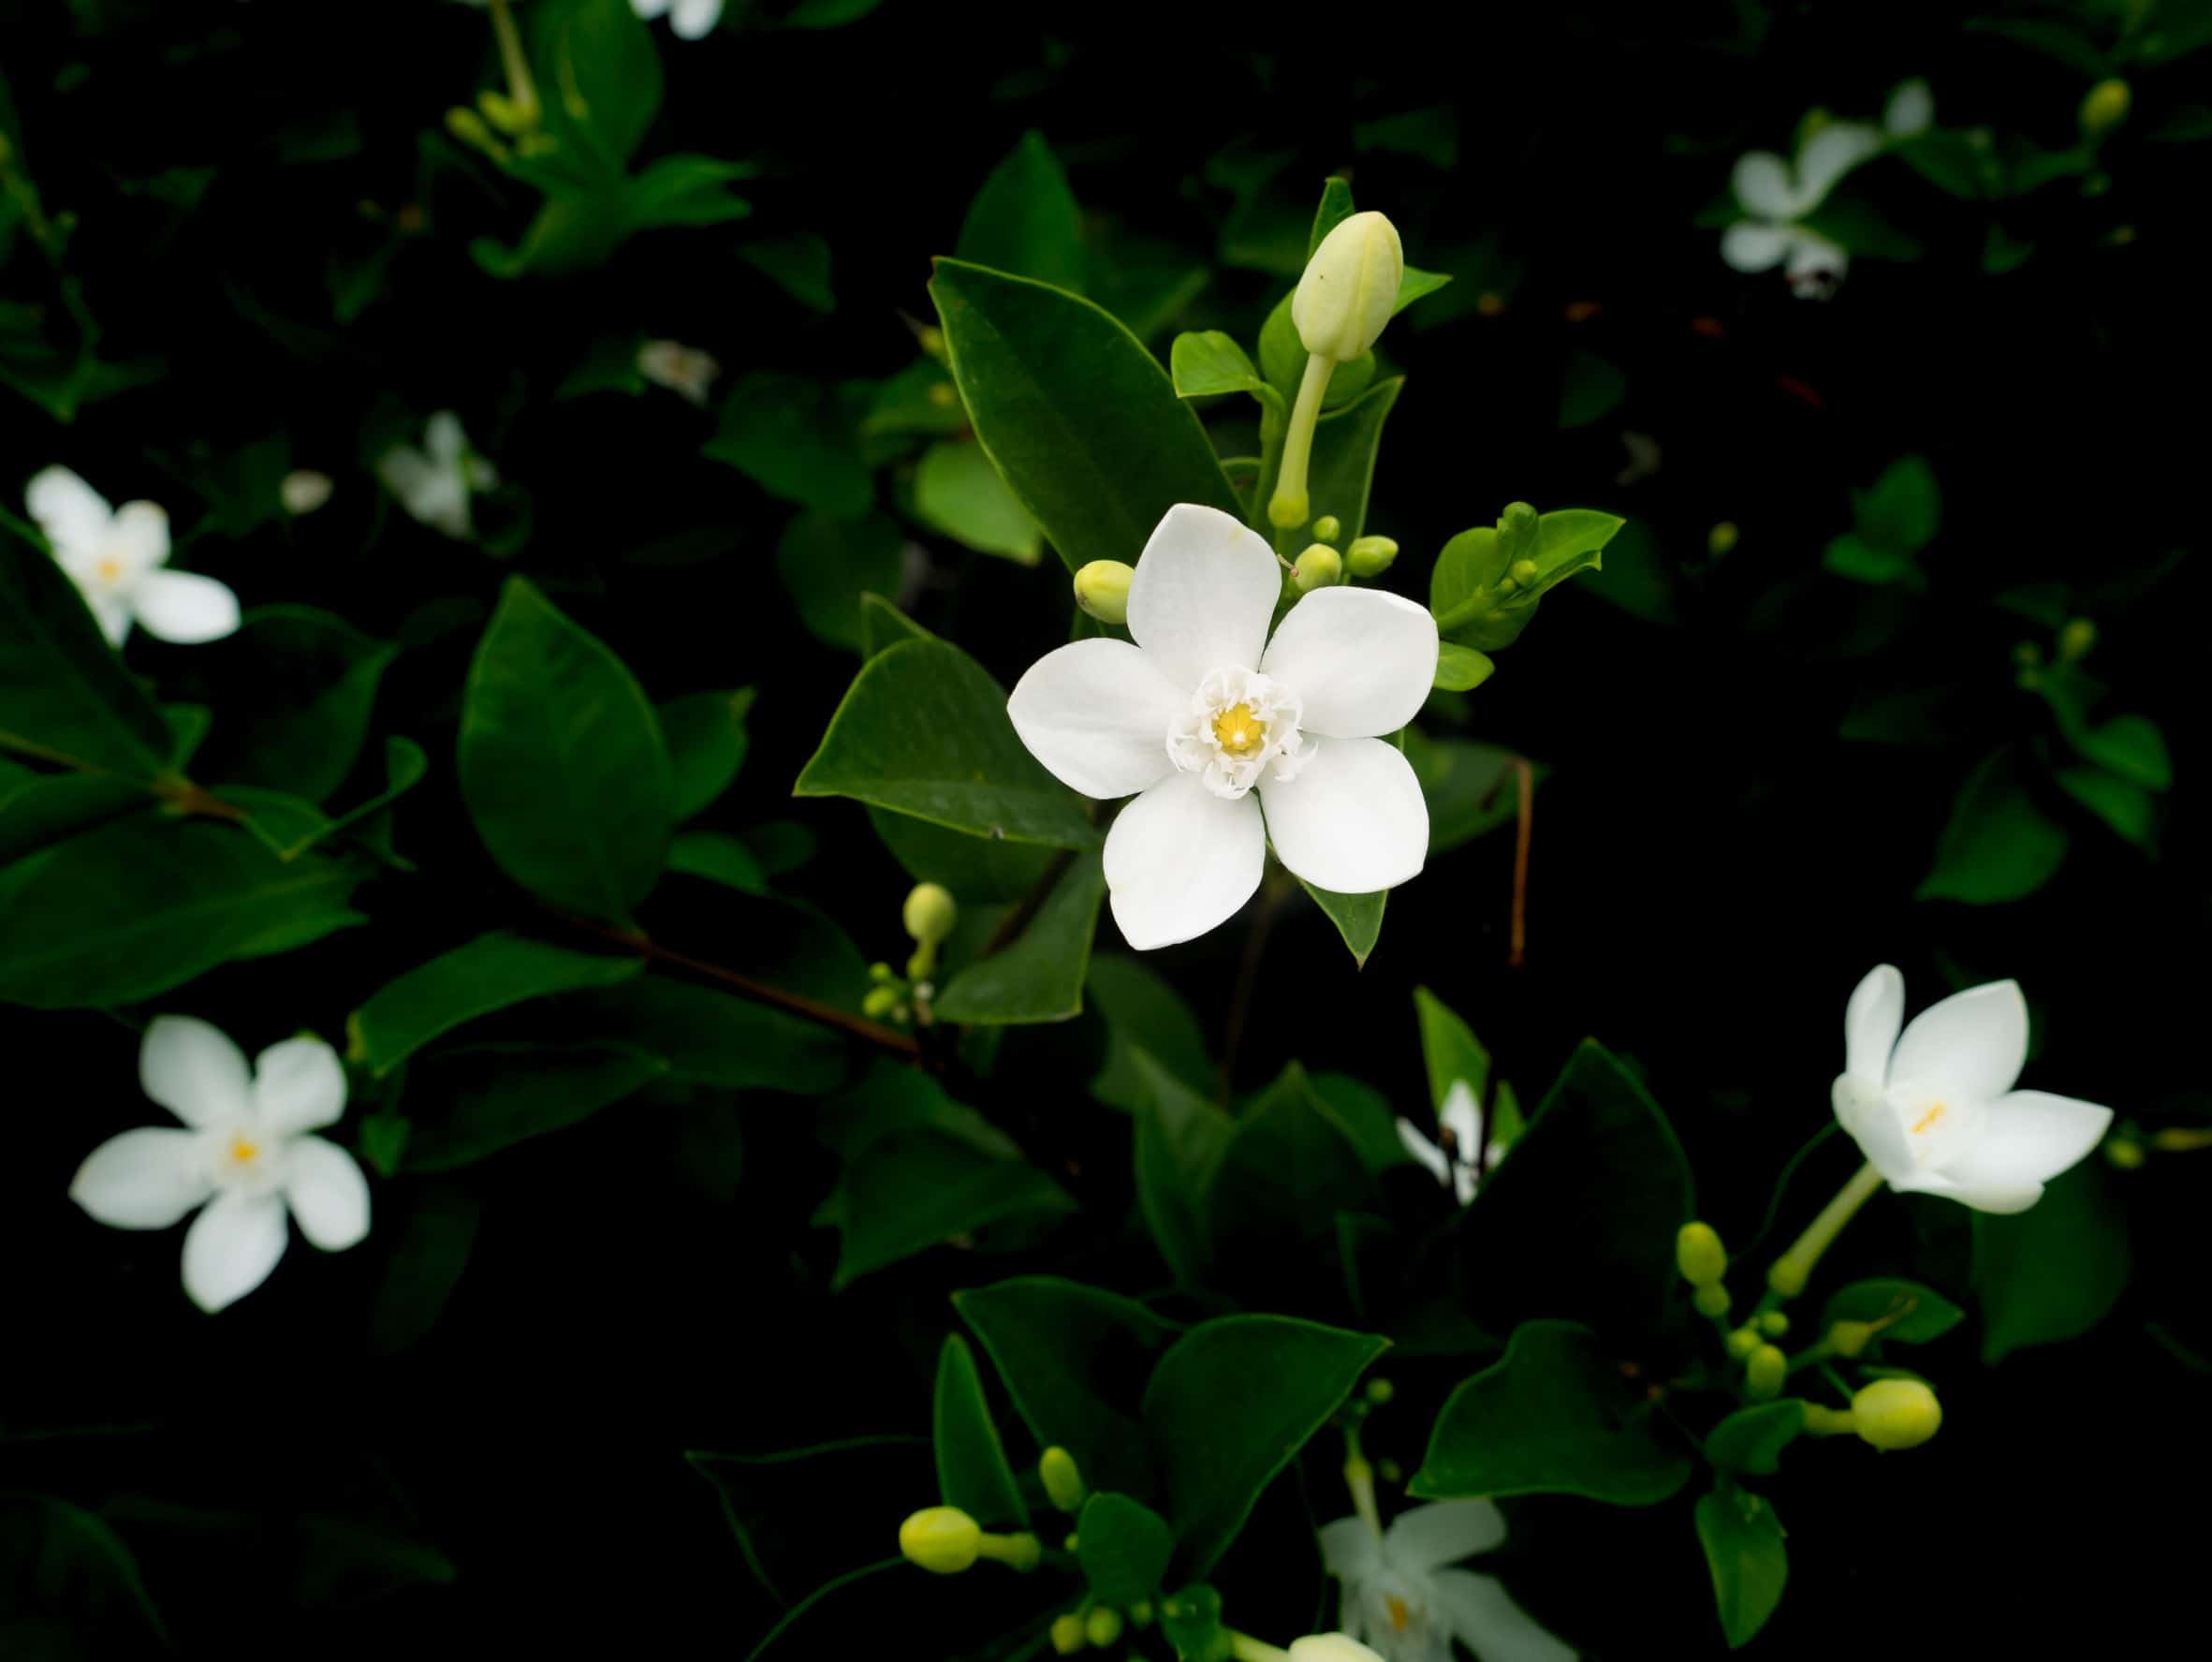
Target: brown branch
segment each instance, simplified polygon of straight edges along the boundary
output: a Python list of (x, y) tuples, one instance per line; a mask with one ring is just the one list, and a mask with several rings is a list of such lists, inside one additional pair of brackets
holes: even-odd
[(1520, 968), (1525, 963), (1527, 894), (1532, 834), (1532, 767), (1525, 757), (1516, 757), (1512, 764), (1516, 779), (1517, 818), (1509, 959), (1509, 967)]

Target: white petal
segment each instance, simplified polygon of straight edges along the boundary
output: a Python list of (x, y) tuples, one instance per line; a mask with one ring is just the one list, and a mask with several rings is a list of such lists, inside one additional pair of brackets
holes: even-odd
[(285, 1202), (275, 1192), (249, 1195), (233, 1192), (218, 1195), (198, 1216), (185, 1236), (182, 1275), (186, 1292), (205, 1312), (215, 1313), (260, 1286), (283, 1257), (287, 1242)]
[(1430, 1172), (1441, 1183), (1450, 1183), (1452, 1174), (1451, 1163), (1439, 1145), (1430, 1141), (1411, 1121), (1400, 1118), (1396, 1122), (1400, 1140), (1409, 1155)]
[(1362, 1519), (1348, 1516), (1323, 1526), (1317, 1533), (1326, 1572), (1347, 1581), (1366, 1581), (1381, 1568), (1381, 1542)]
[(1384, 1545), (1384, 1554), (1400, 1573), (1423, 1574), (1497, 1547), (1506, 1538), (1506, 1520), (1492, 1501), (1477, 1498), (1426, 1505), (1402, 1512), (1388, 1525)]
[(633, 6), (636, 12), (640, 18), (651, 20), (664, 15), (669, 8), (672, 0), (633, 0)]
[(2029, 1023), (2024, 999), (2015, 982), (2009, 980), (1975, 987), (1948, 997), (1921, 1013), (1905, 1029), (1891, 1060), (1887, 1084), (1892, 1096), (1903, 1100), (1942, 1100), (1977, 1104), (1989, 1104), (2013, 1088), (2026, 1058)]
[(1930, 1171), (1918, 1174), (1908, 1182), (1892, 1184), (1901, 1192), (1924, 1193), (1955, 1200), (1973, 1210), (1994, 1214), (2014, 1214), (2029, 1210), (2040, 1200), (2044, 1190), (2041, 1183), (2003, 1182), (1985, 1182), (1970, 1178), (1956, 1178), (1945, 1173)]
[(1059, 647), (1033, 665), (1018, 683), (1008, 701), (1008, 715), (1026, 746), (1049, 772), (1070, 787), (1092, 798), (1114, 799), (1143, 790), (1174, 770), (1165, 743), (1170, 722), (1186, 707), (1189, 694), (1169, 684), (1151, 656), (1130, 643), (1100, 637)]
[(139, 1059), (139, 1079), (146, 1095), (189, 1125), (203, 1126), (220, 1120), (246, 1117), (252, 1110), (251, 1081), (245, 1056), (229, 1038), (209, 1023), (194, 1018), (166, 1015), (155, 1018), (144, 1034)]
[(1914, 79), (1899, 84), (1893, 92), (1884, 110), (1883, 128), (1892, 140), (1914, 137), (1927, 130), (1934, 122), (1934, 107), (1931, 88), (1924, 79)]
[(111, 646), (120, 647), (127, 638), (134, 621), (129, 599), (121, 594), (111, 591), (85, 591), (80, 588), (105, 639)]
[(1444, 1101), (1438, 1117), (1442, 1126), (1452, 1133), (1462, 1154), (1470, 1159), (1473, 1156), (1476, 1139), (1479, 1133), (1477, 1105), (1471, 1082), (1465, 1080), (1455, 1080), (1447, 1090)]
[(1914, 1187), (1919, 1169), (1904, 1124), (1880, 1085), (1846, 1073), (1832, 1082), (1832, 1105), (1836, 1117), (1867, 1158), (1894, 1188)]
[[(1288, 1662), (1386, 1662), (1381, 1654), (1345, 1633), (1337, 1633), (1305, 1636), (1293, 1640), (1284, 1654)], [(1430, 1658), (1399, 1655), (1395, 1662), (1430, 1662)], [(1448, 1662), (1448, 1657), (1437, 1657), (1434, 1662)]]
[(285, 1152), (284, 1195), (305, 1237), (316, 1247), (329, 1251), (344, 1250), (359, 1243), (369, 1232), (370, 1199), (366, 1179), (351, 1155), (338, 1145), (321, 1138), (304, 1136), (287, 1145)]
[(132, 501), (118, 508), (103, 551), (119, 561), (127, 576), (136, 577), (164, 565), (170, 552), (169, 519), (165, 509), (150, 501)]
[(451, 410), (435, 412), (426, 422), (424, 447), (426, 454), (432, 462), (451, 465), (462, 457), (468, 447), (466, 435), (457, 416)]
[(1789, 247), (1785, 274), (1794, 285), (1809, 276), (1822, 276), (1832, 282), (1840, 282), (1849, 269), (1849, 253), (1838, 244), (1802, 227), (1790, 227), (1786, 232)]
[(1732, 174), (1732, 188), (1738, 203), (1749, 213), (1765, 219), (1788, 219), (1796, 216), (1789, 167), (1777, 154), (1761, 151), (1747, 154), (1737, 160)]
[(73, 472), (61, 466), (48, 466), (33, 478), (26, 488), (26, 507), (56, 552), (66, 555), (92, 550), (109, 535), (112, 512), (108, 502)]
[(1899, 970), (1883, 963), (1868, 973), (1855, 988), (1847, 1004), (1845, 1022), (1846, 1058), (1845, 1074), (1879, 1088), (1886, 1080), (1890, 1058), (1899, 1035), (1904, 1007), (1904, 984)]
[(1285, 683), (1303, 703), (1302, 731), (1346, 738), (1380, 736), (1402, 728), (1421, 708), (1433, 685), (1439, 649), (1437, 624), (1428, 610), (1399, 596), (1374, 589), (1336, 585), (1308, 594), (1288, 611), (1259, 665), (1263, 672)]
[(131, 594), (130, 606), (139, 624), (154, 638), (176, 643), (201, 643), (227, 637), (238, 629), (242, 613), (235, 593), (220, 582), (205, 576), (156, 569), (141, 579)]
[(333, 1125), (342, 1117), (347, 1091), (344, 1066), (332, 1047), (317, 1037), (298, 1037), (266, 1049), (256, 1060), (254, 1082), (256, 1119), (262, 1129), (273, 1136), (295, 1135)]
[(154, 1229), (168, 1228), (208, 1199), (213, 1184), (198, 1133), (181, 1128), (149, 1127), (125, 1132), (101, 1144), (80, 1167), (69, 1190), (70, 1198), (98, 1222), (122, 1228)]
[(1441, 1570), (1432, 1577), (1433, 1591), (1439, 1606), (1462, 1643), (1482, 1662), (1573, 1662), (1576, 1652), (1546, 1631), (1516, 1604), (1497, 1579), (1464, 1570)]
[(1260, 787), (1268, 834), (1278, 857), (1294, 875), (1323, 889), (1348, 893), (1372, 892), (1404, 882), (1423, 869), (1428, 840), (1428, 813), (1417, 779), (1402, 753), (1380, 738), (1316, 738), (1314, 754), (1289, 782), (1264, 781)]
[(1965, 1189), (2010, 1191), (2041, 1186), (2077, 1164), (2100, 1143), (2115, 1116), (2109, 1108), (2042, 1092), (2015, 1090), (1991, 1104), (1980, 1137), (1970, 1151), (1945, 1163), (1935, 1175)]
[(1722, 236), (1721, 252), (1725, 262), (1735, 270), (1746, 272), (1767, 271), (1783, 259), (1791, 245), (1789, 228), (1747, 220), (1730, 226)]
[(1227, 800), (1209, 792), (1197, 772), (1176, 772), (1128, 802), (1113, 822), (1104, 850), (1104, 868), (1115, 920), (1132, 949), (1150, 949), (1191, 939), (1228, 920), (1258, 888), (1265, 865), (1266, 837), (1258, 804), (1249, 796)]
[(1152, 533), (1135, 566), (1128, 599), (1128, 626), (1134, 639), (1156, 662), (1167, 681), (1185, 695), (1215, 668), (1257, 669), (1282, 584), (1282, 569), (1267, 542), (1243, 523), (1214, 508), (1181, 503), (1171, 507)]
[(700, 39), (713, 30), (721, 15), (724, 0), (674, 0), (671, 15), (671, 30), (679, 38)]
[(1793, 211), (1786, 217), (1795, 218), (1817, 208), (1838, 181), (1849, 171), (1882, 149), (1882, 135), (1874, 127), (1859, 123), (1834, 123), (1823, 127), (1799, 151), (1796, 162), (1796, 188)]

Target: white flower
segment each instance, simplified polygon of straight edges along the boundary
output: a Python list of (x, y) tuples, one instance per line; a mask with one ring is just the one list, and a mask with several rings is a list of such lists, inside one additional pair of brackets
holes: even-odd
[(2020, 989), (2011, 980), (1970, 988), (1925, 1010), (1899, 1033), (1905, 1001), (1901, 974), (1882, 964), (1868, 974), (1851, 996), (1845, 1018), (1846, 1070), (1833, 1084), (1833, 1110), (1874, 1168), (1894, 1190), (1944, 1195), (1978, 1211), (2014, 1213), (2035, 1204), (2044, 1185), (2096, 1147), (2114, 1117), (2110, 1109), (2061, 1096), (2012, 1088), (2026, 1059), (2029, 1022)]
[(32, 478), (25, 493), (28, 511), (45, 535), (56, 561), (78, 588), (110, 643), (121, 646), (135, 622), (156, 639), (178, 643), (201, 643), (228, 636), (240, 626), (239, 602), (229, 588), (208, 577), (162, 569), (171, 551), (167, 512), (154, 503), (135, 500), (115, 510), (75, 473), (51, 465)]
[[(1454, 1188), (1458, 1203), (1463, 1206), (1472, 1201), (1481, 1182), (1481, 1169), (1475, 1164), (1472, 1154), (1480, 1130), (1474, 1095), (1469, 1081), (1456, 1079), (1448, 1089), (1438, 1119), (1444, 1146), (1432, 1142), (1413, 1122), (1401, 1117), (1397, 1122), (1399, 1138), (1407, 1152), (1443, 1184)], [(1504, 1151), (1495, 1139), (1489, 1141), (1486, 1165), (1493, 1167)]]
[(474, 451), (457, 416), (448, 410), (433, 414), (426, 424), (423, 449), (397, 445), (384, 453), (375, 465), (379, 479), (414, 519), (460, 540), (471, 537), (470, 494), (496, 489), (499, 477), (491, 463)]
[(1419, 1507), (1399, 1514), (1380, 1537), (1361, 1518), (1348, 1517), (1325, 1525), (1318, 1534), (1326, 1569), (1342, 1583), (1339, 1624), (1352, 1637), (1373, 1647), (1386, 1662), (1451, 1662), (1454, 1638), (1483, 1662), (1570, 1662), (1575, 1654), (1518, 1608), (1497, 1579), (1451, 1566), (1470, 1555), (1495, 1548), (1506, 1537), (1504, 1518), (1490, 1500), (1469, 1499)]
[(1421, 871), (1428, 845), (1428, 809), (1406, 757), (1380, 736), (1405, 726), (1428, 695), (1439, 653), (1436, 623), (1425, 608), (1379, 590), (1337, 585), (1302, 596), (1268, 641), (1267, 627), (1282, 587), (1282, 568), (1264, 538), (1221, 510), (1183, 503), (1167, 510), (1136, 563), (1128, 598), (1128, 626), (1137, 644), (1094, 638), (1055, 649), (1022, 676), (1008, 703), (1015, 730), (1047, 770), (1077, 791), (1106, 800), (1138, 793), (1112, 823), (1103, 858), (1114, 917), (1129, 945), (1141, 950), (1188, 940), (1227, 920), (1259, 887), (1268, 839), (1286, 869), (1322, 889), (1356, 893), (1391, 888)]
[(1847, 250), (1799, 222), (1818, 209), (1841, 177), (1882, 149), (1882, 133), (1865, 124), (1831, 123), (1820, 128), (1799, 150), (1794, 168), (1774, 153), (1755, 151), (1738, 159), (1731, 182), (1738, 203), (1751, 217), (1728, 227), (1721, 244), (1723, 260), (1739, 272), (1761, 272), (1783, 263), (1792, 288), (1801, 294), (1824, 294), (1843, 277), (1848, 266)]
[(1892, 141), (1913, 138), (1926, 132), (1934, 123), (1934, 106), (1932, 91), (1925, 80), (1916, 78), (1900, 83), (1894, 89), (1884, 110), (1882, 125), (1886, 135)]
[(334, 481), (326, 474), (311, 470), (294, 470), (284, 477), (279, 485), (279, 499), (286, 511), (295, 517), (312, 513), (327, 504), (333, 493)]
[(648, 380), (673, 390), (696, 405), (705, 406), (712, 381), (721, 374), (718, 362), (710, 354), (674, 341), (657, 340), (645, 342), (637, 351), (637, 369)]
[(116, 1228), (160, 1230), (204, 1206), (183, 1240), (183, 1281), (193, 1301), (212, 1314), (256, 1288), (286, 1250), (286, 1206), (312, 1244), (330, 1252), (353, 1246), (367, 1235), (370, 1213), (368, 1184), (352, 1156), (336, 1143), (307, 1134), (341, 1119), (347, 1091), (344, 1070), (332, 1047), (315, 1037), (290, 1038), (263, 1051), (252, 1068), (233, 1041), (203, 1021), (163, 1015), (149, 1026), (140, 1052), (140, 1080), (146, 1094), (183, 1122), (184, 1128), (147, 1127), (123, 1133), (93, 1151), (74, 1178), (69, 1195), (95, 1219)]
[(669, 16), (672, 32), (682, 39), (701, 39), (714, 29), (723, 12), (725, 0), (631, 0), (635, 10), (640, 18), (651, 20), (666, 14)]

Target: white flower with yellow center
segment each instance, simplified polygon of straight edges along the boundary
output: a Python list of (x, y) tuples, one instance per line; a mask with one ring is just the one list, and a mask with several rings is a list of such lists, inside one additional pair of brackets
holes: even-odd
[(1448, 1090), (1438, 1116), (1439, 1140), (1432, 1142), (1414, 1123), (1400, 1116), (1396, 1122), (1400, 1140), (1409, 1155), (1452, 1190), (1459, 1206), (1471, 1203), (1479, 1188), (1484, 1166), (1494, 1167), (1504, 1151), (1495, 1139), (1488, 1142), (1487, 1160), (1478, 1167), (1473, 1152), (1481, 1133), (1475, 1098), (1470, 1081), (1456, 1079)]
[(370, 1199), (366, 1181), (352, 1156), (337, 1144), (308, 1133), (338, 1122), (347, 1096), (344, 1071), (332, 1047), (314, 1037), (288, 1039), (263, 1051), (249, 1072), (246, 1057), (230, 1039), (204, 1021), (164, 1015), (149, 1026), (140, 1052), (140, 1080), (146, 1094), (182, 1121), (184, 1128), (147, 1127), (121, 1133), (93, 1152), (75, 1176), (69, 1195), (97, 1221), (125, 1229), (162, 1229), (201, 1208), (183, 1242), (183, 1284), (194, 1302), (212, 1314), (261, 1286), (286, 1251), (287, 1208), (311, 1243), (330, 1252), (353, 1246), (369, 1231)]
[(1326, 1566), (1341, 1582), (1340, 1626), (1351, 1637), (1371, 1647), (1387, 1662), (1452, 1662), (1455, 1638), (1481, 1662), (1571, 1662), (1575, 1654), (1518, 1608), (1497, 1579), (1455, 1566), (1463, 1558), (1495, 1548), (1506, 1537), (1505, 1521), (1488, 1499), (1468, 1499), (1419, 1507), (1401, 1513), (1380, 1534), (1358, 1516), (1340, 1519), (1318, 1532)]
[(1435, 621), (1425, 608), (1379, 590), (1337, 585), (1303, 596), (1267, 639), (1283, 573), (1267, 542), (1230, 515), (1186, 503), (1171, 507), (1151, 535), (1130, 580), (1126, 621), (1136, 644), (1098, 638), (1062, 646), (1033, 665), (1013, 690), (1008, 712), (1020, 739), (1047, 769), (1074, 789), (1100, 800), (1135, 795), (1111, 825), (1103, 861), (1115, 919), (1131, 947), (1145, 950), (1190, 939), (1227, 920), (1260, 886), (1268, 841), (1287, 870), (1320, 888), (1352, 894), (1389, 889), (1420, 872), (1428, 847), (1428, 816), (1419, 786), (1403, 753), (1379, 736), (1400, 729), (1421, 707), (1433, 682), (1439, 649)]
[(241, 613), (236, 596), (226, 585), (207, 577), (164, 569), (171, 549), (166, 511), (152, 502), (133, 501), (114, 509), (77, 474), (54, 465), (33, 477), (25, 493), (28, 511), (46, 537), (56, 561), (77, 587), (109, 641), (120, 647), (135, 623), (154, 638), (176, 643), (200, 643), (223, 638), (238, 629)]
[(1847, 250), (1801, 222), (1817, 210), (1845, 174), (1883, 149), (1882, 132), (1863, 123), (1831, 123), (1821, 127), (1799, 150), (1794, 167), (1773, 152), (1751, 152), (1738, 159), (1731, 182), (1738, 204), (1750, 217), (1730, 226), (1723, 234), (1721, 252), (1727, 264), (1740, 272), (1756, 272), (1782, 264), (1791, 287), (1801, 296), (1824, 296), (1843, 277), (1850, 262)]
[(1885, 963), (1868, 975), (1852, 995), (1845, 1013), (1846, 1069), (1832, 1087), (1835, 1115), (1891, 1189), (1946, 1196), (1978, 1211), (2004, 1213), (2022, 1212), (2041, 1198), (2044, 1185), (2094, 1150), (2114, 1118), (2109, 1108), (2045, 1093), (2012, 1089), (2028, 1055), (2029, 1018), (2020, 989), (2011, 980), (1970, 988), (1937, 1003), (1901, 1029), (1905, 991), (1900, 972)]
[(647, 380), (672, 390), (696, 405), (705, 406), (712, 384), (721, 373), (717, 360), (705, 351), (670, 340), (654, 340), (642, 343), (636, 360), (638, 373)]
[(634, 9), (639, 17), (650, 21), (664, 15), (668, 16), (672, 33), (683, 39), (701, 39), (712, 31), (720, 20), (725, 0), (632, 0)]
[(492, 463), (474, 450), (456, 414), (440, 410), (426, 422), (423, 447), (393, 446), (375, 463), (376, 476), (412, 518), (459, 540), (472, 536), (471, 494), (494, 490), (500, 481)]

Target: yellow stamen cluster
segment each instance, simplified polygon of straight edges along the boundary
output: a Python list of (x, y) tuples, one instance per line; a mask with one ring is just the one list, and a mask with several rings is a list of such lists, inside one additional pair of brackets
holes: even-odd
[(1261, 747), (1266, 738), (1266, 725), (1258, 720), (1249, 704), (1240, 702), (1224, 708), (1214, 716), (1211, 724), (1214, 736), (1225, 751), (1232, 755), (1243, 757)]

